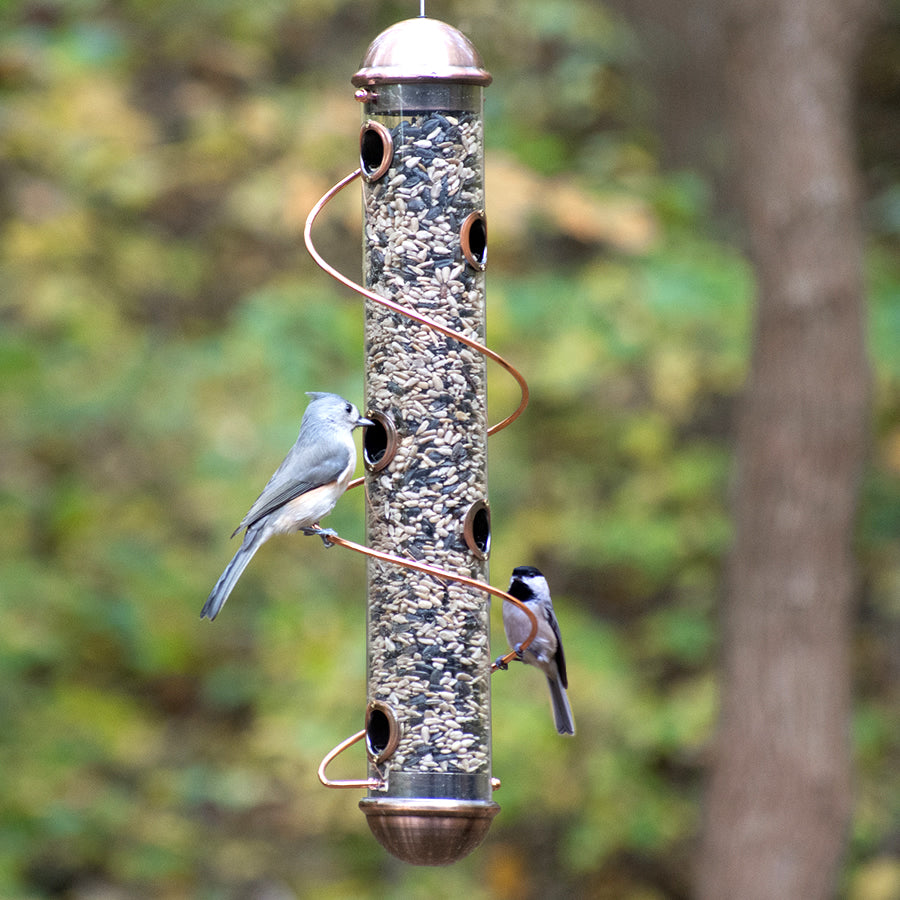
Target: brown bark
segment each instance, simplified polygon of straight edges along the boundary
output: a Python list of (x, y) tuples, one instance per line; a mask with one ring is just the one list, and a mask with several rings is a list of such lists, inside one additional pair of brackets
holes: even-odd
[(735, 538), (728, 579), (724, 626), (722, 715), (706, 805), (698, 872), (699, 897), (734, 900), (813, 899), (831, 897), (848, 827), (851, 799), (849, 647), (855, 569), (851, 546), (859, 483), (866, 446), (868, 367), (865, 352), (861, 229), (858, 212), (852, 124), (852, 74), (868, 2), (862, 0), (732, 0), (727, 31), (729, 61), (726, 75), (734, 152), (758, 289), (753, 358), (738, 430)]

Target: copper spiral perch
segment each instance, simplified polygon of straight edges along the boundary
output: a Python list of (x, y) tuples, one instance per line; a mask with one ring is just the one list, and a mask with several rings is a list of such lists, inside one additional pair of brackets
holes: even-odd
[[(529, 399), (528, 385), (523, 375), (502, 356), (480, 342), (451, 329), (414, 310), (374, 293), (348, 278), (328, 263), (319, 253), (312, 240), (312, 228), (321, 211), (338, 193), (362, 175), (362, 169), (358, 168), (342, 179), (326, 192), (313, 207), (308, 215), (304, 229), (304, 241), (308, 251), (318, 266), (340, 283), (369, 300), (419, 323), (476, 351), (504, 368), (518, 383), (521, 393), (519, 405), (510, 415), (487, 429), (487, 435), (492, 436), (512, 424), (526, 409)], [(515, 597), (488, 584), (469, 579), (436, 567), (431, 567), (397, 556), (393, 556), (333, 535), (328, 538), (328, 542), (382, 561), (428, 573), (438, 578), (452, 580), (475, 587), (523, 609), (533, 621), (532, 632), (520, 648), (525, 649), (535, 637), (537, 623), (531, 610)], [(352, 480), (348, 489), (363, 485), (365, 477)], [(508, 664), (517, 654), (511, 650), (501, 659)]]

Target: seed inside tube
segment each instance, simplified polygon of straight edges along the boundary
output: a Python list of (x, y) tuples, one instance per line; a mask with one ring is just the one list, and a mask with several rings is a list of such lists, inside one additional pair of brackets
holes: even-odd
[[(373, 304), (366, 309), (366, 404), (393, 418), (403, 436), (390, 466), (367, 479), (367, 541), (376, 549), (429, 562), (466, 576), (487, 579), (486, 562), (474, 558), (462, 538), (462, 519), (471, 504), (487, 494), (484, 436), (487, 428), (485, 359), (480, 354), (418, 323)], [(489, 772), (489, 691), (488, 597), (479, 590), (408, 570), (398, 571), (370, 560), (369, 685), (378, 698), (389, 698), (401, 728), (400, 746), (387, 764), (411, 772)], [(366, 286), (378, 293), (473, 337), (484, 334), (484, 275), (464, 265), (457, 224), (483, 205), (480, 118), (468, 111), (454, 115), (428, 113), (390, 122), (395, 151), (391, 167), (378, 184), (363, 184), (365, 212), (364, 265)], [(377, 622), (395, 623), (401, 630), (382, 635)]]

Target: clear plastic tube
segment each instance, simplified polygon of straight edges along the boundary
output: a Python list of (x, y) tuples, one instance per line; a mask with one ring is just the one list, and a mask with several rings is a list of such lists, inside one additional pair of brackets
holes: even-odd
[[(484, 221), (482, 86), (448, 83), (380, 85), (365, 103), (361, 150), (364, 176), (364, 274), (366, 287), (481, 342), (485, 335), (484, 265), (486, 229), (471, 229)], [(366, 413), (380, 413), (392, 427), (390, 460), (367, 472), (367, 543), (375, 549), (425, 562), (468, 577), (487, 581), (489, 536), (484, 534), (487, 496), (487, 393), (485, 357), (464, 345), (372, 301), (366, 301)], [(368, 566), (367, 671), (369, 708), (376, 708), (379, 728), (386, 714), (400, 739), (385, 759), (370, 753), (370, 775), (384, 779), (387, 788), (370, 796), (491, 800), (489, 598), (477, 589), (369, 559)], [(477, 235), (474, 254), (464, 252), (469, 233)], [(470, 514), (475, 506), (479, 524), (473, 541)]]

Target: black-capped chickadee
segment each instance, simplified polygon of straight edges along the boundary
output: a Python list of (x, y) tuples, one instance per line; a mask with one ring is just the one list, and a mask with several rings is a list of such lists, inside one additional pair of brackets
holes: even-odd
[[(531, 631), (531, 620), (524, 611), (514, 604), (507, 601), (503, 606), (503, 623), (508, 642), (520, 661), (537, 667), (545, 673), (549, 686), (552, 707), (557, 731), (562, 735), (575, 735), (575, 727), (566, 691), (568, 685), (565, 660), (559, 626), (554, 611), (547, 581), (539, 569), (531, 566), (518, 566), (513, 571), (508, 593), (526, 605), (536, 616), (538, 623), (537, 633), (533, 641), (522, 652), (519, 647), (528, 637)], [(497, 665), (501, 668), (506, 668), (498, 658)]]
[(306, 534), (320, 534), (328, 547), (327, 536), (336, 532), (319, 528), (319, 521), (331, 512), (346, 489), (356, 465), (356, 451), (351, 432), (357, 427), (374, 423), (360, 415), (356, 406), (334, 393), (308, 392), (312, 399), (303, 415), (297, 440), (233, 534), (246, 529), (242, 544), (216, 583), (201, 611), (201, 618), (214, 619), (224, 604), (240, 576), (260, 546), (273, 535), (302, 531)]

